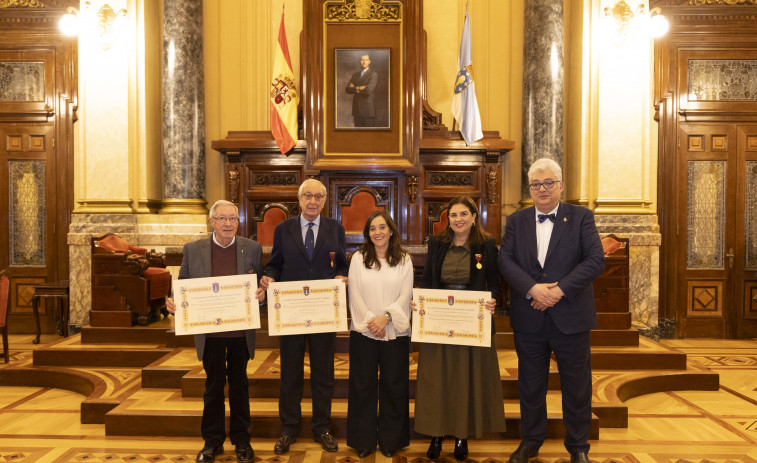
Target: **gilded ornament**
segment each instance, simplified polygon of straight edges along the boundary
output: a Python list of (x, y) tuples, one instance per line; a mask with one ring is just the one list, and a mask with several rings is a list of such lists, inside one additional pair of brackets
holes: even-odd
[(332, 2), (326, 5), (325, 20), (330, 21), (396, 21), (401, 19), (401, 14), (399, 2), (394, 1), (389, 5), (383, 4), (383, 0), (345, 0), (341, 3)]
[(757, 5), (757, 0), (689, 0), (689, 5), (697, 6), (710, 5), (727, 5), (731, 6), (736, 5)]
[(44, 8), (45, 5), (39, 0), (0, 0), (0, 8), (12, 8), (16, 7), (21, 8)]

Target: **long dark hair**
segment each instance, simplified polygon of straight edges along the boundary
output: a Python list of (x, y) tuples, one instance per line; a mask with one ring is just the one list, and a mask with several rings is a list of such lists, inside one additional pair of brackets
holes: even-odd
[(360, 249), (364, 262), (365, 267), (369, 269), (373, 268), (377, 270), (381, 268), (381, 264), (377, 256), (375, 246), (370, 238), (370, 226), (373, 220), (378, 217), (382, 217), (391, 231), (391, 234), (386, 254), (386, 260), (391, 268), (401, 263), (403, 259), (407, 254), (401, 247), (399, 233), (397, 227), (388, 212), (381, 210), (372, 213), (367, 220), (363, 230), (364, 242)]
[(460, 204), (464, 206), (469, 210), (471, 214), (475, 214), (475, 218), (470, 233), (468, 241), (473, 245), (479, 245), (486, 241), (490, 236), (483, 228), (481, 225), (479, 212), (475, 203), (470, 197), (464, 196), (459, 196), (452, 199), (447, 205), (448, 225), (439, 235), (441, 242), (452, 242), (454, 234), (449, 223), (449, 212), (454, 205)]

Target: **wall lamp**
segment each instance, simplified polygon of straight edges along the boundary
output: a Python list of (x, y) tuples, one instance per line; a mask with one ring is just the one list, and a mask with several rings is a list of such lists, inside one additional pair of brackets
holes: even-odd
[(72, 36), (77, 35), (86, 30), (94, 31), (99, 37), (100, 46), (104, 50), (109, 50), (121, 34), (127, 20), (127, 12), (124, 8), (116, 12), (107, 4), (102, 5), (94, 14), (90, 2), (85, 2), (84, 9), (80, 13), (75, 7), (67, 7), (67, 13), (63, 15), (59, 22), (59, 28), (66, 35)]
[(648, 34), (655, 38), (661, 37), (667, 33), (669, 26), (667, 19), (663, 16), (660, 7), (655, 7), (648, 12), (645, 3), (639, 3), (633, 10), (625, 0), (619, 0), (611, 6), (605, 7), (602, 16), (603, 22), (614, 24), (614, 31), (616, 35), (616, 41), (618, 45), (623, 45), (632, 29), (642, 26), (648, 30)]

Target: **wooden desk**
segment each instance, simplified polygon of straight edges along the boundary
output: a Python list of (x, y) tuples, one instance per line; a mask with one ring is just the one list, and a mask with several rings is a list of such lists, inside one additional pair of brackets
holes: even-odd
[(41, 331), (38, 308), (39, 298), (53, 298), (55, 302), (55, 310), (57, 310), (57, 302), (60, 298), (61, 304), (61, 315), (62, 327), (61, 332), (64, 337), (68, 337), (69, 316), (70, 318), (69, 305), (69, 286), (68, 281), (63, 281), (54, 284), (34, 285), (35, 291), (32, 300), (33, 309), (36, 325), (36, 337), (32, 342), (37, 345), (40, 341)]

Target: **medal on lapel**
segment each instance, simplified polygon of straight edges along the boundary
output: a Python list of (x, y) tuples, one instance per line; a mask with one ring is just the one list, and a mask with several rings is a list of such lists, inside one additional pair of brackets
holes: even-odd
[(476, 267), (478, 270), (482, 269), (482, 265), (481, 262), (482, 258), (482, 254), (475, 254), (475, 258), (477, 262)]
[(329, 252), (330, 262), (331, 260), (331, 265), (332, 269), (334, 267), (335, 253), (336, 252)]

